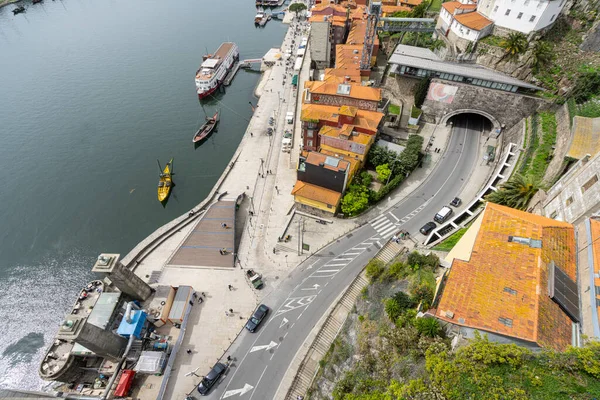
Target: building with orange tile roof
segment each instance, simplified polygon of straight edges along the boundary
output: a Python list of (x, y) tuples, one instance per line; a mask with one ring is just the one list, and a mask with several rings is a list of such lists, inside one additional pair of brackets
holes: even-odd
[(382, 13), (382, 17), (389, 17), (393, 16), (394, 13), (399, 12), (409, 12), (413, 9), (412, 8), (404, 5), (399, 5), (387, 6), (385, 5), (381, 7)]
[(341, 78), (346, 81), (357, 83), (361, 83), (361, 78), (360, 71), (354, 70), (347, 70), (332, 68), (327, 68), (324, 72), (324, 81), (333, 78)]
[(334, 106), (315, 104), (303, 104), (301, 113), (303, 144), (303, 148), (307, 150), (318, 151), (320, 144), (320, 139), (318, 133), (323, 126), (341, 127), (345, 125), (352, 125), (354, 131), (371, 135), (376, 135), (380, 124), (385, 114), (375, 111), (362, 110), (351, 106)]
[(334, 215), (341, 200), (342, 194), (337, 192), (314, 185), (298, 180), (295, 185), (291, 193), (294, 197), (294, 200), (298, 209), (304, 211), (332, 216)]
[(353, 75), (360, 74), (362, 82), (368, 80), (370, 76), (370, 70), (361, 70), (360, 66), (361, 56), (363, 49), (363, 45), (355, 45), (341, 44), (336, 46), (335, 69), (352, 71), (348, 73)]
[(465, 234), (467, 243), (456, 244), (468, 249), (467, 256), (455, 258), (439, 285), (432, 309), (427, 312), (447, 324), (449, 329), (469, 336), (476, 330), (487, 333), (491, 340), (513, 342), (533, 348), (546, 347), (561, 351), (578, 341), (576, 325), (580, 318), (577, 278), (576, 249), (574, 227), (570, 224), (487, 202), (483, 213), (470, 229), (476, 230), (476, 235)]
[(345, 191), (347, 185), (350, 181), (351, 169), (351, 164), (342, 158), (323, 154), (315, 151), (309, 151), (300, 154), (297, 172), (297, 179), (304, 182), (341, 193)]
[(422, 0), (399, 0), (399, 4), (411, 8), (411, 9), (419, 5), (424, 1)]
[(329, 79), (322, 81), (313, 81), (305, 82), (304, 102), (307, 104), (318, 104), (342, 106), (344, 105), (353, 106), (362, 109), (376, 111), (382, 98), (381, 89), (350, 82), (344, 79), (329, 77)]
[(310, 42), (311, 59), (316, 63), (318, 69), (323, 69), (329, 67), (335, 58), (335, 52), (336, 46), (343, 43), (348, 29), (348, 22), (349, 9), (340, 5), (334, 4), (326, 4), (321, 6), (316, 6), (312, 8), (312, 14), (308, 21), (311, 23), (311, 34), (309, 38)]
[(375, 136), (355, 131), (353, 125), (345, 125), (340, 128), (328, 126), (323, 126), (319, 131), (320, 144), (319, 151), (323, 153), (329, 152), (335, 155), (341, 155), (357, 161), (359, 169), (364, 165), (368, 152), (374, 141)]

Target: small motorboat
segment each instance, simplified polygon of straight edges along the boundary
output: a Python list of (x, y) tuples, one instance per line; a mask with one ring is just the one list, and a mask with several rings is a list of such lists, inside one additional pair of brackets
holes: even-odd
[(173, 174), (172, 170), (173, 158), (165, 166), (163, 170), (159, 164), (161, 163), (157, 160), (159, 167), (160, 175), (159, 173), (158, 194), (158, 199), (161, 203), (165, 201), (168, 197), (173, 184), (172, 179), (172, 174)]
[(32, 4), (35, 4), (40, 3), (44, 0), (32, 0)]
[(193, 138), (193, 142), (196, 143), (200, 142), (211, 134), (215, 128), (219, 120), (219, 111), (216, 111), (214, 115), (210, 118), (206, 117), (206, 121), (198, 130), (195, 134)]
[(25, 12), (25, 7), (21, 5), (13, 9), (12, 11), (14, 15)]

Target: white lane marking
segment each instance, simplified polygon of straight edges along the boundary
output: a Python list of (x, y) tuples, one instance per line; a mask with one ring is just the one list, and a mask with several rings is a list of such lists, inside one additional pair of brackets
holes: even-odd
[(308, 269), (306, 270), (312, 269), (314, 265), (316, 265), (318, 261), (316, 261), (305, 269)]
[(321, 285), (315, 284), (311, 287), (307, 288), (302, 288), (301, 290), (305, 291), (312, 290), (317, 290), (320, 286)]
[(396, 220), (396, 222), (399, 222), (400, 221), (393, 213), (389, 212), (388, 214)]
[(332, 269), (328, 270), (319, 270), (314, 273), (325, 273), (334, 272), (338, 272), (341, 270), (339, 269)]
[(381, 215), (373, 219), (372, 223), (376, 222), (384, 218), (385, 218), (385, 214), (381, 214)]
[[(263, 377), (265, 372), (268, 367), (268, 364), (263, 371), (263, 372), (260, 377), (256, 384), (257, 388), (259, 384)], [(254, 395), (255, 391), (253, 391), (251, 397), (250, 395), (250, 400), (251, 400)]]
[(316, 297), (316, 295), (312, 295), (308, 296), (304, 296), (300, 297), (288, 298), (286, 301), (276, 313), (275, 317), (288, 312), (305, 306), (311, 303)]
[(253, 389), (254, 387), (246, 383), (243, 388), (239, 389), (231, 390), (225, 392), (222, 398), (225, 398), (230, 397), (236, 395), (240, 396), (240, 397)]
[(368, 248), (366, 247), (356, 247), (352, 248), (352, 250), (364, 250)]
[(390, 228), (386, 229), (386, 230), (381, 232), (382, 237), (385, 238), (386, 235), (388, 235), (393, 232), (397, 229), (396, 226), (391, 226)]
[[(324, 265), (323, 267), (334, 267), (345, 266), (349, 263), (347, 261), (346, 263), (342, 263), (330, 264), (329, 263)], [(322, 270), (320, 269), (318, 270), (316, 271), (318, 271)]]
[(273, 341), (266, 345), (261, 345), (252, 347), (250, 351), (250, 353), (252, 353), (258, 351), (265, 350), (267, 351), (277, 346), (277, 345), (278, 344)]
[(285, 317), (282, 319), (282, 323), (281, 321), (279, 328), (281, 328), (286, 324), (289, 322)]
[(344, 253), (345, 257), (346, 256), (358, 255), (362, 253), (360, 252), (356, 252), (354, 253)]
[(336, 258), (331, 261), (347, 261), (351, 260), (350, 261), (354, 259), (355, 258)]

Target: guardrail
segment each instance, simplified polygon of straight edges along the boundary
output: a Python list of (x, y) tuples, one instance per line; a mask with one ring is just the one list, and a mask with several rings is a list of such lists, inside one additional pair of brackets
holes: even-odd
[(517, 144), (513, 143), (509, 143), (506, 152), (503, 157), (502, 161), (498, 166), (496, 171), (492, 176), (484, 188), (480, 192), (476, 198), (470, 202), (468, 206), (445, 224), (432, 231), (425, 241), (424, 245), (431, 246), (435, 246), (459, 229), (464, 227), (477, 217), (483, 209), (482, 205), (485, 203), (484, 197), (492, 191), (496, 191), (499, 184), (505, 182), (510, 176), (510, 171), (516, 164), (517, 159), (516, 154), (516, 150)]

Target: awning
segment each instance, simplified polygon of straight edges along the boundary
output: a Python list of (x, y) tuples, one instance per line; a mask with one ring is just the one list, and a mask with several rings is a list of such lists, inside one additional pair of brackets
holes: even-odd
[(297, 86), (298, 82), (298, 75), (294, 75), (292, 79), (292, 85)]

